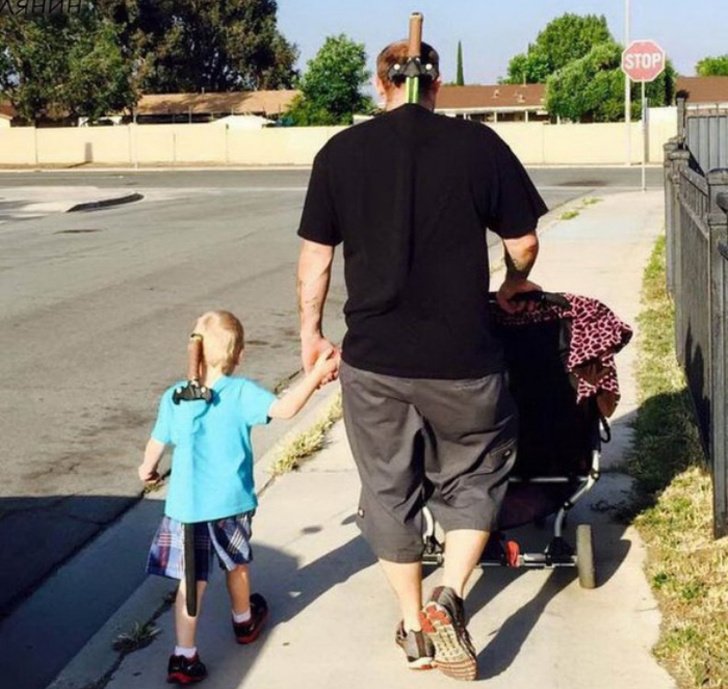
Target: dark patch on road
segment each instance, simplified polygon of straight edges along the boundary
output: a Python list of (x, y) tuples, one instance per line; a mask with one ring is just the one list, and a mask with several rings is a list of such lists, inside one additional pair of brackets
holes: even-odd
[(96, 228), (79, 228), (77, 229), (70, 229), (57, 231), (53, 234), (80, 234), (95, 233), (103, 230)]
[(150, 421), (149, 415), (129, 408), (120, 408), (111, 411), (98, 421), (91, 426), (78, 431), (78, 435), (88, 438), (102, 437), (114, 431), (134, 429), (147, 426)]

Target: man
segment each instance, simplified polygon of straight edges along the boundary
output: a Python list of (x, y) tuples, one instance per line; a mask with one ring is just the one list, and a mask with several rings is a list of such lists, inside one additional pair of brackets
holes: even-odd
[[(422, 64), (431, 64), (432, 79), (420, 78), (420, 104), (407, 104), (402, 73), (407, 57), (406, 41), (387, 46), (378, 57), (375, 85), (385, 102), (385, 114), (333, 136), (315, 158), (299, 232), (303, 239), (298, 271), (302, 358), (308, 372), (319, 353), (332, 346), (323, 335), (322, 318), (336, 244), (343, 243), (348, 300), (344, 309), (348, 329), (343, 345), (340, 372), (346, 430), (362, 483), (357, 522), (381, 564), (400, 602), (403, 620), (395, 636), (413, 670), (435, 666), (459, 680), (476, 678), (476, 658), (465, 624), (462, 598), (465, 585), (480, 557), (496, 518), (515, 456), (516, 412), (507, 388), (501, 351), (489, 328), (488, 309), (489, 272), (485, 227), (502, 237), (507, 271), (496, 298), (505, 309), (514, 310), (513, 295), (539, 288), (526, 279), (538, 253), (537, 220), (547, 209), (518, 160), (493, 131), (481, 124), (435, 115), (438, 57), (432, 46), (422, 43)], [(422, 609), (422, 507), (426, 501), (446, 534), (443, 580)]]

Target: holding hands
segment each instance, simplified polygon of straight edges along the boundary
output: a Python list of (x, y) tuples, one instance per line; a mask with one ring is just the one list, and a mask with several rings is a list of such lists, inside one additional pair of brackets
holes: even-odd
[(341, 356), (341, 351), (322, 335), (317, 335), (308, 337), (302, 337), (301, 346), (302, 365), (306, 374), (316, 371), (322, 373), (319, 383), (320, 387), (329, 383), (338, 378)]

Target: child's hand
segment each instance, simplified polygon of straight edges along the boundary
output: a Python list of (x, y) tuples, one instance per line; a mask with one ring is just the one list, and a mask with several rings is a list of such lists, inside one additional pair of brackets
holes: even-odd
[(328, 348), (318, 356), (314, 365), (313, 372), (320, 381), (322, 385), (334, 380), (338, 374), (338, 370), (340, 363), (340, 356), (338, 351), (334, 348)]
[(155, 483), (160, 480), (160, 476), (156, 469), (149, 469), (145, 464), (141, 464), (138, 468), (138, 475), (140, 480), (145, 483)]

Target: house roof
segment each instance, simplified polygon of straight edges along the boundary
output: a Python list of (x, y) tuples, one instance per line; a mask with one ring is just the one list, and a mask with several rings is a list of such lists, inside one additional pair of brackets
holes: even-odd
[(443, 85), (438, 92), (436, 110), (484, 109), (503, 108), (523, 109), (544, 108), (545, 84), (528, 84), (522, 85), (500, 84), (498, 85), (473, 85), (461, 86)]
[(17, 114), (15, 109), (9, 101), (0, 101), (0, 117), (4, 117), (6, 119), (13, 119)]
[(688, 103), (702, 103), (711, 104), (728, 102), (728, 76), (712, 76), (710, 77), (678, 77), (676, 83), (676, 91), (686, 91), (688, 94)]
[(263, 114), (267, 116), (278, 115), (289, 107), (293, 99), (299, 92), (295, 90), (267, 90), (263, 91), (210, 93), (144, 94), (136, 106), (137, 115), (191, 114)]

